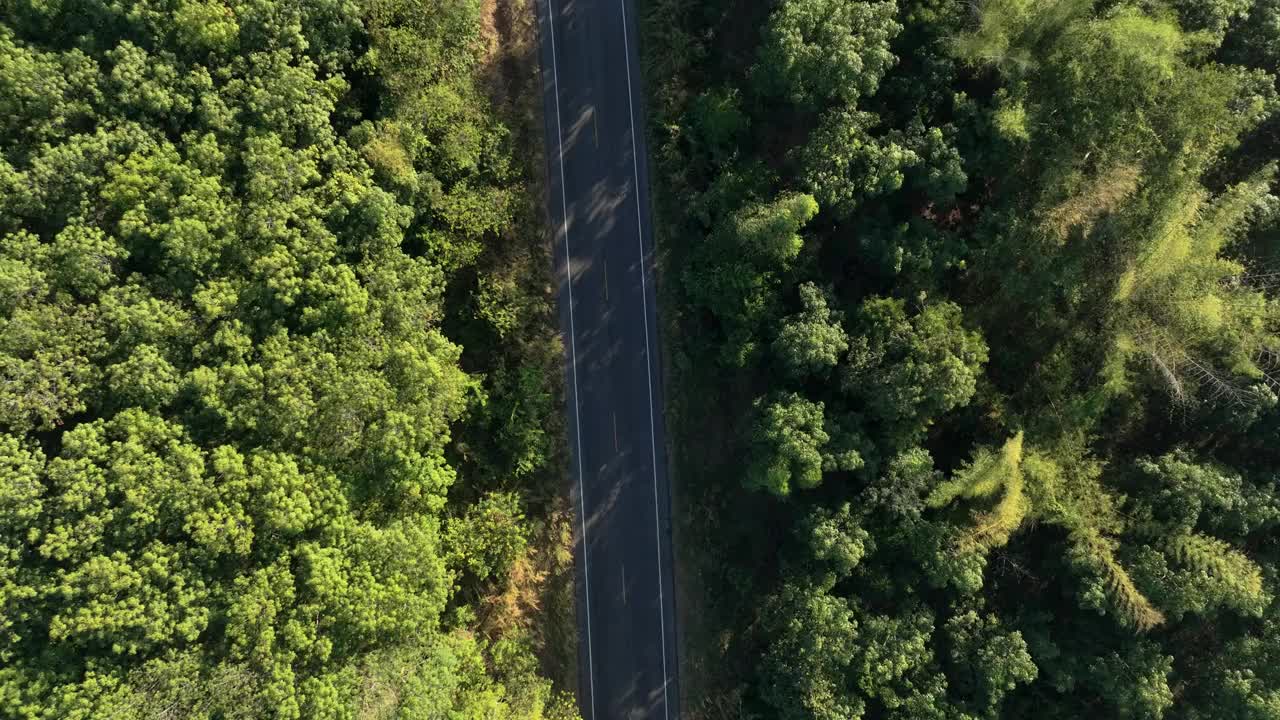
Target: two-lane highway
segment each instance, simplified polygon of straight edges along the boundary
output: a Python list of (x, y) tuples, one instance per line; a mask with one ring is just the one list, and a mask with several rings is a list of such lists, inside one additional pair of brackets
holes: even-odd
[(578, 538), (580, 657), (580, 704), (584, 720), (669, 720), (678, 717), (669, 499), (653, 273), (653, 253), (634, 12), (630, 0), (538, 0), (549, 179), (549, 203), (560, 283), (559, 303), (565, 342), (570, 444)]

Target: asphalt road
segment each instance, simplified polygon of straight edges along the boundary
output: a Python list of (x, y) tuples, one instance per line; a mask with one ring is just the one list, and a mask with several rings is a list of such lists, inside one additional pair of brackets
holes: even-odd
[(538, 0), (539, 22), (549, 181), (548, 201), (560, 284), (559, 304), (566, 349), (568, 424), (578, 536), (580, 663), (579, 701), (584, 720), (667, 720), (678, 717), (669, 499), (653, 271), (653, 245), (650, 221), (644, 128), (634, 9), (631, 0)]

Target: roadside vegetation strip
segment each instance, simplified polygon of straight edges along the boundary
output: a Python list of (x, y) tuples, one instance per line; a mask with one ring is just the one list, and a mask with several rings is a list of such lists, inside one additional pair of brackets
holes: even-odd
[[(509, 351), (501, 361), (515, 368), (521, 379), (515, 387), (499, 389), (498, 393), (524, 402), (537, 401), (523, 417), (508, 416), (509, 427), (536, 431), (537, 442), (488, 436), (489, 428), (477, 428), (477, 434), (515, 448), (541, 448), (515, 461), (514, 469), (533, 515), (528, 574), (513, 573), (512, 588), (501, 591), (504, 598), (519, 587), (527, 598), (519, 615), (521, 631), (529, 633), (543, 673), (568, 695), (577, 693), (577, 638), (572, 551), (572, 514), (565, 472), (569, 460), (563, 415), (563, 351), (554, 304), (554, 280), (550, 246), (554, 233), (545, 220), (545, 157), (535, 2), (531, 0), (486, 0), (482, 8), (488, 35), (486, 59), (481, 63), (480, 76), (497, 116), (510, 133), (509, 147), (522, 187), (514, 220), (500, 243), (489, 244), (479, 262), (481, 293), (489, 283), (485, 277), (503, 278), (515, 288), (506, 302), (513, 310), (503, 315), (521, 318), (517, 331), (505, 334), (499, 346)], [(477, 361), (494, 363), (488, 342), (477, 345)], [(494, 614), (501, 622), (509, 622), (512, 616), (506, 610)], [(499, 468), (489, 472), (499, 475), (507, 471)]]

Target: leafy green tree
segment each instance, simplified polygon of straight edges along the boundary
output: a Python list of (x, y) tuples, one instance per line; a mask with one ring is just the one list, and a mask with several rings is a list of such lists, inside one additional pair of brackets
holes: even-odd
[(505, 575), (515, 560), (524, 550), (528, 542), (527, 531), (522, 522), (524, 518), (519, 506), (519, 497), (512, 493), (492, 493), (468, 507), (465, 515), (450, 522), (445, 530), (451, 550), (450, 562), (457, 568), (471, 572), (480, 579)]
[(847, 216), (861, 202), (899, 189), (904, 181), (904, 168), (920, 163), (919, 156), (892, 138), (878, 138), (867, 132), (878, 123), (878, 118), (871, 113), (840, 108), (827, 113), (797, 155), (804, 180), (822, 206)]
[(966, 404), (975, 392), (978, 374), (988, 358), (988, 348), (981, 335), (964, 327), (960, 307), (948, 302), (929, 304), (914, 316), (909, 316), (905, 302), (891, 298), (873, 298), (864, 302), (859, 311), (857, 325), (863, 333), (853, 342), (846, 365), (840, 368), (842, 390), (865, 404), (871, 415), (884, 425), (893, 441), (905, 447), (943, 413)]
[(799, 291), (803, 309), (800, 313), (785, 318), (772, 347), (773, 353), (792, 376), (801, 377), (810, 374), (820, 375), (836, 366), (841, 356), (848, 348), (848, 342), (841, 324), (842, 317), (840, 313), (829, 310), (828, 303), (821, 290), (810, 282), (800, 286)]
[(1172, 658), (1161, 653), (1159, 646), (1151, 642), (1139, 641), (1122, 655), (1115, 651), (1090, 662), (1089, 673), (1095, 681), (1116, 712), (1126, 717), (1141, 718), (1163, 718), (1176, 699), (1168, 681), (1172, 670)]
[(1275, 522), (1276, 509), (1272, 495), (1244, 483), (1241, 477), (1217, 467), (1198, 464), (1183, 451), (1153, 459), (1140, 459), (1136, 465), (1140, 478), (1151, 488), (1134, 501), (1133, 513), (1140, 519), (1134, 533), (1148, 542), (1139, 556), (1139, 572), (1155, 590), (1156, 599), (1172, 618), (1189, 613), (1203, 615), (1220, 608), (1258, 617), (1273, 601), (1264, 584), (1261, 568), (1233, 543), (1205, 532), (1211, 531), (1241, 538)]
[(1031, 509), (1031, 501), (1026, 490), (1026, 480), (1023, 470), (1023, 433), (1018, 433), (1005, 443), (997, 453), (985, 448), (978, 449), (972, 460), (951, 478), (937, 486), (929, 495), (928, 504), (934, 507), (943, 506), (960, 497), (977, 498), (1000, 493), (999, 499), (989, 512), (978, 515), (973, 531), (961, 541), (966, 549), (987, 549), (1007, 544), (1011, 534), (1019, 528)]
[(821, 483), (824, 472), (855, 470), (863, 466), (864, 461), (859, 451), (861, 439), (855, 431), (845, 428), (836, 420), (824, 418), (824, 404), (809, 401), (797, 393), (778, 393), (755, 400), (750, 450), (744, 483), (747, 488), (767, 490), (778, 496), (787, 496), (795, 489), (812, 489)]
[(1039, 672), (1019, 631), (1007, 631), (996, 615), (981, 615), (971, 610), (952, 616), (944, 626), (950, 645), (950, 664), (947, 674), (952, 692), (968, 699), (974, 709), (974, 717), (999, 718), (1004, 699), (1009, 692), (1036, 679)]
[(811, 402), (794, 393), (771, 398), (758, 398), (755, 404), (757, 415), (753, 424), (752, 448), (744, 484), (749, 488), (765, 489), (779, 496), (789, 495), (793, 488), (806, 489), (815, 487), (821, 483), (824, 461), (823, 450), (831, 438), (824, 428), (823, 404)]
[(848, 577), (874, 545), (868, 532), (860, 526), (859, 519), (853, 512), (850, 504), (846, 503), (833, 511), (819, 508), (799, 526), (797, 533), (807, 545), (808, 555), (821, 570), (824, 585), (833, 585), (839, 580)]
[(1226, 719), (1235, 717), (1261, 720), (1275, 716), (1280, 706), (1280, 694), (1276, 690), (1276, 656), (1277, 652), (1275, 610), (1274, 604), (1269, 611), (1271, 619), (1263, 624), (1258, 632), (1237, 637), (1221, 646), (1217, 652), (1205, 657), (1203, 680), (1193, 690), (1192, 701), (1196, 718)]
[(1098, 482), (1103, 468), (1097, 461), (1078, 455), (1079, 449), (1067, 444), (1049, 451), (1025, 450), (1023, 434), (1018, 432), (996, 454), (985, 448), (976, 451), (973, 461), (932, 492), (928, 503), (938, 508), (960, 497), (979, 498), (999, 493), (999, 499), (989, 512), (976, 512), (972, 528), (959, 538), (960, 551), (982, 553), (1008, 544), (1012, 535), (1031, 519), (1058, 525), (1068, 531), (1071, 543), (1068, 555), (1074, 567), (1086, 578), (1085, 596), (1093, 592), (1094, 603), (1107, 599), (1121, 614), (1121, 619), (1140, 629), (1148, 629), (1165, 621), (1165, 617), (1142, 592), (1116, 557), (1118, 543), (1114, 537), (1124, 530), (1124, 522), (1118, 510), (1119, 499)]
[(1171, 4), (1178, 12), (1180, 23), (1184, 28), (1193, 31), (1203, 31), (1210, 35), (1219, 44), (1229, 24), (1235, 19), (1250, 14), (1252, 0), (1213, 0), (1198, 3), (1185, 0), (1174, 0)]
[(798, 231), (818, 212), (818, 206), (813, 198), (805, 194), (787, 193), (770, 202), (747, 207), (735, 215), (720, 230), (725, 245), (737, 247), (762, 261), (781, 265), (795, 259), (800, 252), (804, 242)]
[(748, 205), (722, 221), (713, 233), (684, 277), (684, 284), (694, 302), (710, 311), (722, 325), (725, 340), (722, 358), (727, 364), (740, 366), (756, 353), (761, 326), (772, 315), (773, 297), (781, 273), (796, 259), (805, 243), (798, 231), (818, 213), (818, 206), (812, 196), (789, 192), (771, 202)]
[(1270, 353), (1277, 336), (1275, 310), (1263, 293), (1242, 281), (1246, 276), (1244, 266), (1222, 257), (1223, 248), (1238, 231), (1250, 207), (1257, 204), (1269, 185), (1269, 178), (1258, 178), (1230, 189), (1210, 207), (1200, 210), (1197, 198), (1183, 198), (1178, 216), (1165, 218), (1153, 231), (1158, 240), (1143, 251), (1121, 277), (1115, 294), (1117, 330), (1113, 363), (1124, 363), (1134, 354), (1143, 353), (1175, 398), (1185, 401), (1197, 390), (1210, 397), (1241, 400), (1251, 392), (1235, 378), (1273, 386), (1276, 381), (1255, 360)]
[(767, 96), (780, 97), (801, 106), (821, 107), (833, 104), (854, 107), (860, 97), (874, 92), (880, 80), (896, 60), (889, 50), (889, 42), (902, 28), (894, 19), (895, 4), (889, 2), (854, 2), (850, 0), (786, 0), (773, 12), (763, 30), (764, 37), (752, 75), (757, 87)]

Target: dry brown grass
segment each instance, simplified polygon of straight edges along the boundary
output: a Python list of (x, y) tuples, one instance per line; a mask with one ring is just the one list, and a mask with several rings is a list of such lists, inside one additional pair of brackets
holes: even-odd
[[(482, 30), (485, 52), (477, 72), (479, 86), (486, 92), (497, 116), (510, 131), (513, 151), (524, 186), (514, 224), (488, 252), (481, 273), (500, 279), (508, 295), (524, 295), (528, 303), (519, 303), (525, 316), (540, 315), (540, 321), (509, 329), (512, 335), (504, 340), (516, 346), (524, 364), (545, 368), (551, 386), (563, 403), (562, 351), (557, 326), (549, 228), (546, 221), (544, 143), (538, 52), (537, 17), (532, 0), (483, 0)], [(476, 604), (480, 631), (492, 638), (519, 632), (531, 640), (545, 675), (561, 690), (577, 692), (577, 634), (572, 512), (567, 492), (567, 455), (563, 421), (558, 417), (548, 419), (557, 438), (551, 467), (530, 480), (547, 486), (532, 491), (546, 507), (536, 515), (526, 555), (517, 560), (504, 582)]]
[(532, 536), (524, 554), (514, 563), (503, 584), (481, 600), (477, 605), (478, 631), (490, 638), (520, 633), (529, 638), (537, 648), (543, 671), (561, 689), (573, 689), (576, 684), (577, 640), (575, 611), (572, 516), (567, 507), (556, 508), (545, 520), (535, 521)]
[[(540, 131), (541, 125), (537, 111), (538, 87), (536, 80), (538, 71), (536, 16), (532, 0), (484, 0), (481, 9), (482, 36), (484, 51), (479, 70), (479, 79), (499, 115), (517, 135), (518, 140), (525, 128)], [(538, 143), (541, 136), (528, 139)]]
[(1086, 235), (1099, 218), (1115, 210), (1137, 189), (1140, 178), (1140, 169), (1133, 165), (1121, 165), (1107, 169), (1090, 180), (1082, 190), (1047, 212), (1044, 225), (1059, 242), (1065, 242), (1074, 229), (1080, 228)]

